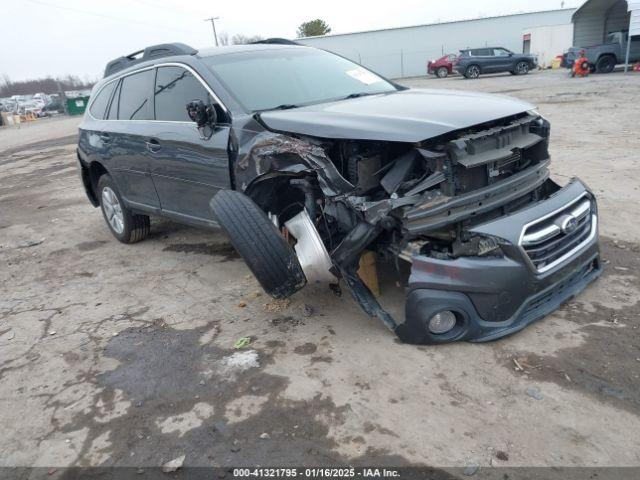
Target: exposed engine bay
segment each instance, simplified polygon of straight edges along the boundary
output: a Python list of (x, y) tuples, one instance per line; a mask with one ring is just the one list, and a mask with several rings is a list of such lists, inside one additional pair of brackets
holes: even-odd
[(527, 112), (466, 129), (455, 131), (416, 143), (362, 140), (337, 140), (268, 132), (258, 134), (245, 150), (239, 149), (234, 175), (238, 187), (262, 207), (295, 248), (309, 281), (329, 282), (333, 279), (343, 278), (353, 295), (369, 315), (379, 317), (392, 329), (396, 327), (394, 320), (381, 308), (369, 290), (358, 277), (357, 268), (360, 256), (365, 249), (383, 256), (397, 257), (410, 262), (413, 255), (419, 254), (441, 259), (452, 259), (460, 257), (500, 255), (500, 238), (471, 234), (470, 227), (509, 214), (547, 197), (559, 188), (548, 179), (549, 154), (548, 149), (549, 123), (535, 112)]

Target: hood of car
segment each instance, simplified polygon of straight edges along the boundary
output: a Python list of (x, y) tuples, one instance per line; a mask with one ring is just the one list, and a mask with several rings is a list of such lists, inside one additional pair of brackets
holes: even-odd
[(532, 104), (507, 96), (438, 89), (409, 89), (386, 94), (375, 95), (284, 110), (263, 111), (259, 116), (267, 127), (273, 130), (326, 138), (409, 142), (414, 143), (450, 132), (521, 113), (535, 108)]

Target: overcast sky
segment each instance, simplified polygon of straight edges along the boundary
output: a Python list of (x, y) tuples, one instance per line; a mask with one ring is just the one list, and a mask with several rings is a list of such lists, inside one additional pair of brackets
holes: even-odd
[(272, 37), (294, 38), (299, 24), (310, 19), (321, 18), (329, 24), (333, 33), (341, 33), (516, 13), (578, 6), (583, 0), (396, 0), (389, 2), (350, 0), (108, 0), (2, 0), (3, 38), (0, 50), (0, 72), (15, 80), (51, 75), (73, 74), (90, 78), (100, 77), (107, 61), (153, 44), (180, 41), (196, 48), (213, 45), (212, 25), (203, 19), (212, 16), (221, 17), (216, 22), (218, 33), (257, 35)]

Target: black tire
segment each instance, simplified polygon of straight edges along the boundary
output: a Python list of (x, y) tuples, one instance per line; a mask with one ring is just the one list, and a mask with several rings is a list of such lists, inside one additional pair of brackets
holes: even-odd
[(469, 65), (466, 69), (464, 74), (465, 78), (471, 79), (475, 79), (479, 77), (480, 75), (480, 69), (479, 65), (478, 65), (472, 64), (474, 65)]
[(597, 60), (596, 67), (596, 71), (599, 73), (611, 73), (615, 67), (616, 63), (616, 58), (612, 55), (603, 55)]
[[(138, 242), (146, 238), (150, 232), (150, 218), (146, 215), (141, 215), (132, 213), (126, 208), (121, 196), (113, 180), (107, 173), (99, 177), (96, 195), (100, 202), (101, 210), (106, 223), (109, 229), (116, 239), (123, 243), (130, 244)], [(122, 211), (122, 215), (123, 227), (121, 232), (117, 231), (110, 222), (105, 207), (105, 203), (103, 200), (103, 193), (106, 188), (110, 189), (116, 196)]]
[(515, 66), (515, 70), (514, 70), (516, 75), (525, 75), (529, 73), (530, 67), (529, 63), (525, 61), (520, 61), (522, 62), (518, 62)]
[(445, 67), (439, 67), (436, 71), (436, 76), (439, 78), (446, 78), (448, 75), (448, 69)]
[(209, 204), (222, 229), (226, 232), (234, 246), (267, 294), (275, 298), (286, 298), (302, 288), (306, 283), (306, 278), (294, 251), (267, 216), (250, 198), (239, 192), (231, 190), (221, 190), (213, 198)]

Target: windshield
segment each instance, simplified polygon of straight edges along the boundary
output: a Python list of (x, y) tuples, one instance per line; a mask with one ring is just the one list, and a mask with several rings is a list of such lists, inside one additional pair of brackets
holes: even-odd
[(252, 111), (286, 108), (341, 99), (348, 97), (395, 91), (396, 87), (377, 75), (350, 61), (322, 50), (295, 47), (288, 49), (263, 50), (210, 56), (202, 59), (241, 104)]

